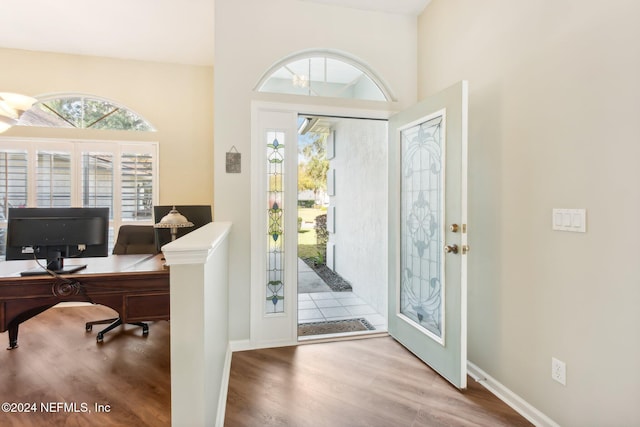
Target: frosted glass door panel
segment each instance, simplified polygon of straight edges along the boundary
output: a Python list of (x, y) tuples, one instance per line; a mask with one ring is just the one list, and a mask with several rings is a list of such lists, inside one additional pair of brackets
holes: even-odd
[(442, 292), (443, 272), (442, 265), (443, 229), (443, 181), (444, 173), (442, 133), (443, 114), (407, 129), (401, 131), (401, 248), (400, 313), (434, 336), (440, 342), (443, 337), (443, 325), (444, 297)]

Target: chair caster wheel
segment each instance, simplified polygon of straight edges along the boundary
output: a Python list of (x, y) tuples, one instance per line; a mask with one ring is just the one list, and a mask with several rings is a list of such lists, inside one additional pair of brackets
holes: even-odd
[(98, 334), (96, 338), (97, 343), (102, 343), (103, 341), (104, 336), (102, 334)]
[(144, 327), (142, 332), (143, 336), (148, 336), (149, 332), (149, 328), (148, 327)]
[(88, 332), (92, 331), (92, 325), (87, 324), (85, 327), (87, 333)]

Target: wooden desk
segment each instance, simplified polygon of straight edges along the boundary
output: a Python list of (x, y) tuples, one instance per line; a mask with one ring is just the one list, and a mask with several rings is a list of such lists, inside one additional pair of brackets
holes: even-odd
[(123, 323), (169, 319), (169, 269), (163, 266), (161, 255), (113, 255), (108, 257), (65, 259), (65, 267), (75, 264), (87, 264), (87, 268), (73, 274), (54, 277), (49, 275), (35, 276), (20, 276), (20, 272), (36, 267), (35, 261), (10, 261), (0, 262), (0, 332), (9, 331), (9, 350), (17, 347), (18, 329), (20, 324), (61, 302), (79, 301), (105, 305), (117, 311)]

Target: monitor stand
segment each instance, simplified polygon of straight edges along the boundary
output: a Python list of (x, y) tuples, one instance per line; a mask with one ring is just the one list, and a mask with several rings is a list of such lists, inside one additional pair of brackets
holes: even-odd
[(46, 268), (38, 267), (21, 272), (21, 276), (47, 275), (52, 273), (57, 274), (72, 274), (82, 269), (86, 268), (87, 264), (81, 265), (71, 265), (64, 268), (64, 260), (61, 251), (50, 251), (47, 255)]
[(61, 251), (48, 251), (47, 256), (47, 270), (50, 270), (56, 272), (63, 269), (64, 257), (63, 259)]

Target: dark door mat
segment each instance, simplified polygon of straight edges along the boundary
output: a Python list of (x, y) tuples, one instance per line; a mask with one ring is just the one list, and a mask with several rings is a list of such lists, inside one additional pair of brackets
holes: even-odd
[(371, 330), (376, 330), (365, 318), (358, 318), (356, 319), (351, 319), (315, 322), (299, 324), (298, 327), (298, 336), (308, 336), (339, 333), (352, 332)]

